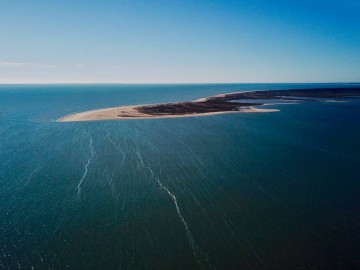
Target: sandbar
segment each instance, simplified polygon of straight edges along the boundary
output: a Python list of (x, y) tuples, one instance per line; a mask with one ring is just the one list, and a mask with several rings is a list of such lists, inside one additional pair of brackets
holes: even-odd
[[(113, 120), (146, 119), (205, 116), (229, 113), (245, 113), (276, 112), (280, 110), (276, 109), (269, 109), (259, 108), (263, 106), (287, 104), (286, 102), (297, 102), (289, 104), (295, 104), (301, 102), (321, 102), (321, 99), (326, 98), (334, 102), (340, 102), (346, 99), (348, 100), (360, 97), (360, 87), (344, 87), (342, 88), (325, 88), (303, 89), (275, 90), (262, 90), (225, 93), (190, 101), (171, 103), (150, 104), (127, 106), (123, 106), (111, 108), (99, 109), (67, 115), (57, 120), (59, 122), (71, 122), (90, 121)], [(269, 99), (282, 102), (270, 104), (265, 101)]]

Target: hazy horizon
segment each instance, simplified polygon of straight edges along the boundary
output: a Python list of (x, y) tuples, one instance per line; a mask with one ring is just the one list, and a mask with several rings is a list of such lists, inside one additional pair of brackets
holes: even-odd
[(0, 85), (58, 85), (98, 85), (105, 85), (109, 84), (118, 85), (238, 85), (245, 85), (247, 84), (252, 85), (263, 84), (267, 85), (272, 84), (276, 85), (277, 84), (302, 84), (306, 85), (307, 84), (311, 85), (322, 84), (360, 84), (360, 82), (354, 82), (356, 81), (352, 82), (258, 82), (260, 83), (252, 82), (168, 82), (170, 83), (164, 82), (148, 82), (140, 83), (132, 82), (134, 83), (120, 82), (49, 82), (17, 83), (0, 83)]

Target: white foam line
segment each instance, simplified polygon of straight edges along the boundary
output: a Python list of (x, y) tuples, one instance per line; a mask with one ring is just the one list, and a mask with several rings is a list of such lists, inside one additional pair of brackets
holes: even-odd
[(136, 149), (136, 153), (139, 159), (142, 166), (145, 167), (143, 160), (139, 151), (137, 150)]
[(81, 186), (83, 181), (86, 177), (88, 173), (88, 166), (90, 165), (91, 161), (94, 156), (93, 142), (92, 138), (90, 138), (89, 143), (90, 152), (90, 156), (84, 168), (84, 172), (77, 186), (78, 191), (77, 196), (79, 196), (81, 192)]
[(188, 240), (193, 251), (193, 253), (199, 264), (201, 264), (201, 259), (203, 259), (208, 266), (213, 269), (214, 268), (209, 262), (208, 255), (201, 250), (195, 242), (188, 225), (182, 214), (178, 205), (177, 199), (175, 195), (165, 186), (164, 186), (162, 182), (160, 182), (159, 178), (155, 176), (151, 168), (149, 166), (148, 168), (152, 176), (156, 181), (160, 188), (166, 192), (174, 203), (178, 216), (184, 226)]
[(120, 145), (116, 144), (110, 137), (109, 135), (109, 131), (107, 129), (106, 131), (106, 136), (109, 141), (118, 149), (121, 154), (123, 158), (122, 159), (122, 164), (124, 163), (125, 155), (121, 148), (120, 149)]
[(196, 155), (190, 146), (184, 142), (182, 138), (179, 136), (177, 136), (179, 140), (190, 152), (196, 160), (200, 163), (203, 168), (207, 169), (207, 168), (200, 158)]
[(25, 183), (23, 184), (26, 185), (32, 180), (33, 175), (37, 173), (42, 167), (41, 165), (38, 165), (28, 177)]
[[(173, 202), (175, 206), (176, 210), (177, 213), (180, 220), (184, 226), (189, 243), (193, 251), (193, 253), (197, 261), (200, 265), (204, 262), (212, 269), (216, 269), (210, 264), (209, 260), (208, 255), (199, 248), (194, 239), (192, 235), (189, 227), (179, 208), (176, 196), (165, 186), (163, 184), (158, 177), (156, 177), (153, 171), (150, 166), (145, 166), (144, 160), (143, 159), (139, 151), (136, 151), (136, 153), (142, 166), (148, 169), (153, 179), (155, 179), (157, 183), (160, 188), (161, 189), (166, 192)], [(194, 153), (193, 154), (196, 156)]]

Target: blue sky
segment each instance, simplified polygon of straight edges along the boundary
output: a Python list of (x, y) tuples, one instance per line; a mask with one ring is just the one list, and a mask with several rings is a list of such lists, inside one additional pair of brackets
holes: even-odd
[(185, 0), (139, 1), (53, 0), (2, 0), (0, 4), (0, 83), (157, 83), (280, 82), (360, 82), (360, 0), (297, 1), (282, 0), (192, 1)]

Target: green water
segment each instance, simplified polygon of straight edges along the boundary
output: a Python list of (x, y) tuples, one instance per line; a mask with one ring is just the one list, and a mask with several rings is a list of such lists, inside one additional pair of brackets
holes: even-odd
[(229, 269), (360, 269), (360, 238), (359, 185), (360, 147), (360, 104), (358, 100), (346, 103), (305, 103), (297, 105), (273, 105), (281, 112), (252, 114), (225, 114), (206, 117), (69, 123), (58, 123), (53, 121), (69, 113), (112, 106), (189, 100), (232, 91), (267, 89), (282, 89), (324, 86), (320, 85), (253, 84), (248, 85), (34, 85), (0, 86), (0, 269)]

